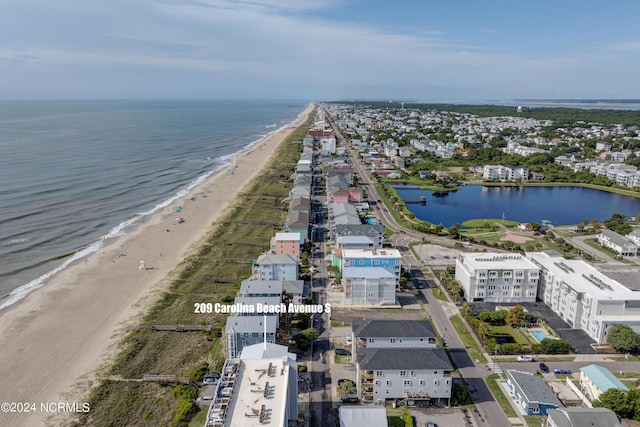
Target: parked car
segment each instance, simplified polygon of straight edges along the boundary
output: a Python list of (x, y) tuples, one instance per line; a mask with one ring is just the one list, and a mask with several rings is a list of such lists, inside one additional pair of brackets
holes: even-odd
[(203, 383), (208, 385), (215, 384), (216, 384), (220, 377), (220, 373), (216, 372), (209, 372), (205, 374), (203, 379)]
[(533, 361), (533, 359), (531, 355), (519, 355), (517, 358), (518, 362), (529, 362)]
[(335, 354), (337, 355), (346, 356), (351, 356), (351, 352), (345, 349), (340, 348), (336, 348), (335, 350)]
[(549, 369), (547, 365), (544, 363), (540, 363), (539, 366), (540, 371), (543, 373), (549, 373)]
[(355, 395), (346, 395), (341, 398), (341, 401), (344, 403), (358, 403), (358, 397)]
[(570, 374), (571, 372), (571, 370), (567, 369), (554, 369), (554, 374)]
[(426, 423), (426, 427), (436, 427), (438, 426), (434, 423), (429, 421)]

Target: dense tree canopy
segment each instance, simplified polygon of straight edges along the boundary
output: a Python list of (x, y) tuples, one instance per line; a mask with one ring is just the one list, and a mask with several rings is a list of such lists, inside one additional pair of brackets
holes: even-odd
[(611, 327), (607, 333), (607, 343), (620, 352), (636, 353), (640, 348), (640, 339), (633, 329), (626, 325), (616, 324)]

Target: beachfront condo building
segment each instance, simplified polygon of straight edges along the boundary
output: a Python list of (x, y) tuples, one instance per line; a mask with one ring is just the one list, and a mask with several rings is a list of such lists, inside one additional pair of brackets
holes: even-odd
[(461, 253), (456, 260), (455, 279), (459, 281), (467, 301), (476, 302), (491, 302), (506, 303), (535, 302), (538, 289), (539, 267), (523, 256), (519, 254), (491, 253)]
[(615, 324), (629, 325), (636, 333), (640, 333), (640, 293), (605, 275), (584, 261), (564, 259), (559, 253), (552, 252), (527, 253), (527, 257), (541, 270), (538, 297), (574, 329), (582, 329), (599, 344), (605, 343), (608, 329)]
[(296, 356), (288, 352), (287, 347), (268, 343), (261, 343), (246, 347), (240, 357), (226, 360), (212, 400), (207, 413), (205, 427), (258, 426), (262, 425), (287, 426), (298, 421), (298, 380)]

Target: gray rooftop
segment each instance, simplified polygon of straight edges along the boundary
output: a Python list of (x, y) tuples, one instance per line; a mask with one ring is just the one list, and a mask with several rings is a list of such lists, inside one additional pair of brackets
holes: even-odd
[(382, 406), (340, 406), (339, 411), (340, 423), (340, 427), (359, 427), (363, 426), (372, 427), (388, 427), (388, 422), (385, 408)]
[(233, 330), (236, 333), (260, 333), (264, 332), (264, 319), (266, 318), (267, 333), (275, 334), (277, 328), (278, 316), (229, 316), (227, 319), (225, 329), (225, 334)]
[(608, 238), (608, 240), (617, 245), (621, 247), (634, 247), (635, 244), (628, 240), (623, 236), (611, 230), (606, 229), (599, 233), (603, 235)]
[(391, 348), (363, 348), (358, 350), (357, 356), (360, 367), (364, 370), (425, 370), (429, 369), (438, 370), (446, 370), (453, 371), (453, 368), (443, 348), (403, 348), (399, 349)]
[(527, 372), (522, 372), (514, 370), (508, 370), (507, 374), (512, 380), (515, 386), (518, 388), (529, 403), (548, 404), (554, 405), (560, 407), (564, 406), (559, 400), (546, 382), (542, 379), (534, 375)]
[(436, 337), (436, 333), (431, 323), (427, 320), (354, 320), (352, 323), (352, 328), (355, 338), (384, 337)]
[(628, 424), (623, 420), (614, 412), (606, 408), (582, 408), (573, 407), (569, 408), (565, 408), (551, 409), (547, 411), (549, 419), (553, 421), (555, 426), (560, 427), (628, 427)]
[(384, 268), (380, 267), (344, 267), (342, 271), (342, 277), (346, 279), (347, 278), (361, 278), (368, 279), (395, 278), (395, 275)]
[(259, 265), (276, 265), (287, 264), (285, 265), (294, 264), (298, 264), (297, 260), (292, 256), (288, 254), (272, 254), (268, 253), (259, 256), (256, 262)]
[(244, 280), (241, 282), (240, 293), (241, 296), (247, 295), (282, 294), (283, 286), (284, 281), (276, 280)]
[(384, 226), (381, 224), (342, 224), (340, 225), (336, 225), (336, 233), (341, 234), (346, 230), (356, 233), (360, 232), (361, 233), (366, 233), (372, 230), (374, 230), (382, 235), (384, 232)]

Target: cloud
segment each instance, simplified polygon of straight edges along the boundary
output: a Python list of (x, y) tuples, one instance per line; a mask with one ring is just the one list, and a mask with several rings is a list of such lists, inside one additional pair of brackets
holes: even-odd
[[(340, 5), (339, 0), (300, 1), (296, 0), (115, 0), (97, 3), (60, 0), (54, 4), (40, 0), (25, 0), (10, 10), (0, 5), (0, 14), (6, 17), (7, 26), (0, 28), (0, 54), (1, 64), (0, 98), (21, 79), (32, 76), (34, 90), (50, 87), (78, 88), (84, 96), (97, 87), (120, 87), (135, 96), (150, 96), (155, 89), (161, 98), (171, 87), (171, 94), (251, 97), (255, 95), (291, 97), (301, 96), (322, 99), (334, 97), (374, 97), (377, 92), (392, 97), (394, 91), (416, 99), (439, 91), (457, 96), (527, 92), (542, 88), (575, 90), (580, 85), (591, 87), (605, 75), (605, 58), (580, 56), (569, 51), (535, 56), (525, 48), (507, 50), (489, 45), (463, 43), (444, 30), (424, 29), (412, 34), (392, 33), (372, 24), (341, 20), (339, 12), (328, 18)], [(482, 28), (475, 31), (492, 33), (496, 30)], [(28, 67), (37, 62), (38, 69)]]
[(628, 41), (626, 42), (622, 42), (613, 44), (609, 46), (609, 49), (616, 51), (636, 52), (640, 51), (640, 41)]

